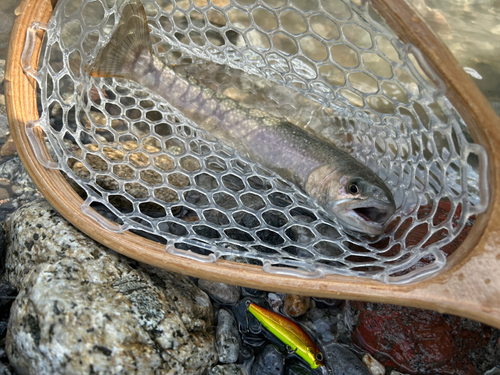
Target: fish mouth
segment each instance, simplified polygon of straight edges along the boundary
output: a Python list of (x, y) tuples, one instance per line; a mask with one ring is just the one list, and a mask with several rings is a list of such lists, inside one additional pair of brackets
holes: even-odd
[(372, 235), (379, 235), (383, 233), (385, 228), (385, 224), (395, 212), (395, 207), (391, 204), (384, 204), (373, 199), (369, 199), (364, 201), (348, 201), (338, 202), (333, 205), (333, 212), (345, 228), (355, 231)]
[(363, 207), (353, 208), (352, 211), (365, 221), (370, 222), (381, 224), (385, 223), (392, 215), (392, 211), (384, 207), (367, 206)]

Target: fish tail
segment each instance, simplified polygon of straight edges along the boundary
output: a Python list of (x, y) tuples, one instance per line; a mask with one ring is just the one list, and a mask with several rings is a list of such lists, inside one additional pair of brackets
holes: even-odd
[(94, 77), (114, 77), (125, 78), (134, 80), (134, 68), (139, 58), (145, 54), (152, 57), (152, 47), (146, 14), (142, 3), (138, 0), (129, 0), (127, 4), (123, 7), (120, 19), (117, 27), (106, 46), (99, 52), (94, 62), (90, 65), (89, 74)]

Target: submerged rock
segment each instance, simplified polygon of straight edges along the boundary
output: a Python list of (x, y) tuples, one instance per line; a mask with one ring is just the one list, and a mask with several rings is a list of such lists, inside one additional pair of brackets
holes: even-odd
[(354, 342), (368, 351), (385, 366), (392, 367), (403, 372), (423, 374), (473, 374), (477, 373), (470, 359), (471, 352), (476, 351), (489, 343), (492, 337), (492, 332), (491, 328), (469, 320), (426, 310), (390, 305), (356, 303), (357, 307), (361, 312), (358, 318), (359, 322), (352, 336)]
[(247, 375), (247, 374), (242, 365), (234, 364), (226, 364), (224, 365), (218, 365), (212, 368), (208, 373), (208, 375)]
[(251, 375), (284, 375), (284, 370), (285, 358), (283, 354), (279, 351), (278, 351), (274, 345), (270, 344), (265, 347), (262, 352), (257, 355), (251, 369)]
[(0, 282), (0, 339), (5, 338), (7, 330), (8, 321), (10, 313), (10, 309), (13, 302), (17, 294), (17, 290), (10, 285), (5, 283)]
[(385, 372), (385, 367), (368, 353), (367, 353), (363, 356), (362, 361), (367, 367), (371, 374), (372, 375), (384, 375), (386, 371)]
[(25, 169), (19, 157), (15, 157), (0, 165), (0, 177), (9, 181), (11, 185), (15, 187), (13, 192), (16, 196), (20, 196), (21, 198), (25, 199), (32, 196), (36, 192), (37, 188), (35, 184), (32, 181)]
[(198, 281), (198, 286), (211, 296), (218, 301), (222, 303), (229, 304), (235, 304), (239, 300), (241, 293), (241, 288), (238, 286), (226, 284), (218, 282), (200, 279)]
[(219, 361), (223, 363), (234, 363), (238, 360), (240, 348), (240, 341), (239, 334), (234, 317), (230, 312), (224, 309), (220, 309), (218, 315), (218, 322), (216, 336), (216, 345), (219, 356)]
[(291, 360), (287, 360), (286, 362), (285, 375), (311, 375), (320, 374), (320, 372), (314, 370), (307, 364), (302, 360), (299, 360), (294, 358)]
[(325, 359), (325, 363), (331, 372), (332, 375), (371, 375), (367, 368), (351, 349), (345, 346), (334, 342), (325, 345), (321, 348)]
[(37, 201), (22, 207), (4, 223), (7, 241), (6, 278), (21, 291), (12, 307), (7, 336), (6, 349), (12, 365), (18, 373), (54, 374), (83, 373), (200, 374), (216, 362), (217, 358), (212, 330), (213, 310), (208, 296), (194, 285), (187, 277), (151, 267), (136, 264), (133, 268), (129, 260), (106, 249), (81, 233), (62, 218), (44, 201)]
[(297, 295), (289, 294), (285, 298), (283, 307), (286, 314), (290, 316), (295, 318), (300, 316), (306, 313), (311, 306), (311, 301), (310, 297), (301, 296)]
[(485, 372), (484, 375), (500, 375), (500, 367), (497, 366), (497, 367), (491, 369)]

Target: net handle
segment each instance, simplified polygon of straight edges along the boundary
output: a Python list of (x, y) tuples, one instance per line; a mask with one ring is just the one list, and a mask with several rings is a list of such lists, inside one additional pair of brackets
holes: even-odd
[[(12, 31), (6, 69), (6, 94), (8, 114), (13, 137), (20, 157), (27, 171), (49, 203), (68, 220), (83, 232), (104, 245), (133, 259), (169, 270), (206, 279), (260, 289), (320, 297), (339, 298), (397, 304), (425, 308), (467, 317), (500, 328), (500, 206), (498, 181), (500, 172), (500, 121), (484, 97), (445, 46), (413, 11), (401, 0), (372, 0), (372, 5), (400, 37), (403, 42), (414, 44), (419, 48), (429, 64), (447, 86), (447, 98), (453, 103), (467, 123), (475, 140), (486, 148), (489, 158), (489, 175), (491, 199), (487, 212), (479, 215), (468, 237), (450, 258), (446, 268), (433, 278), (407, 285), (390, 285), (371, 280), (345, 276), (330, 275), (317, 279), (299, 278), (278, 273), (265, 273), (261, 267), (220, 260), (214, 263), (203, 263), (169, 254), (164, 246), (127, 232), (120, 233), (104, 230), (102, 226), (80, 211), (83, 200), (75, 193), (58, 170), (48, 169), (39, 164), (24, 130), (27, 121), (36, 121), (39, 117), (37, 109), (35, 80), (24, 73), (21, 64), (21, 57), (28, 28), (33, 21), (48, 22), (57, 0), (24, 0), (15, 12), (18, 16)], [(30, 66), (36, 69), (41, 47), (41, 32), (37, 32)], [(35, 126), (33, 133), (40, 141), (41, 135)]]

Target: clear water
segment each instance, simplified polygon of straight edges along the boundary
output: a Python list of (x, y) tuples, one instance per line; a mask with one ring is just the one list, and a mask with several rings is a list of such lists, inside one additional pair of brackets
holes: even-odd
[(500, 49), (500, 1), (496, 0), (407, 0), (410, 5), (423, 17), (428, 24), (442, 39), (462, 66), (474, 69), (482, 78), (473, 78), (475, 83), (490, 102), (498, 114), (500, 114), (500, 59), (498, 58)]

